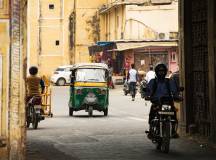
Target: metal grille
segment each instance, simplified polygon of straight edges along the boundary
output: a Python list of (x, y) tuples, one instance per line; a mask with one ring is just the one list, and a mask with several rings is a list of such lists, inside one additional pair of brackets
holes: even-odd
[(207, 0), (192, 0), (192, 58), (192, 72), (191, 76), (192, 80), (192, 101), (193, 113), (192, 113), (195, 123), (198, 127), (199, 133), (204, 136), (209, 136), (210, 134), (210, 123), (209, 115), (208, 94), (208, 40), (207, 11)]

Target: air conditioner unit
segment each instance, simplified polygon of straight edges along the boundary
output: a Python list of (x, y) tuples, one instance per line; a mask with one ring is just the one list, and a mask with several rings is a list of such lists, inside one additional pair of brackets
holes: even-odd
[(169, 32), (169, 39), (178, 39), (179, 33), (177, 32)]
[(165, 35), (166, 37), (165, 33), (159, 33), (158, 37), (159, 35), (159, 39), (165, 39)]

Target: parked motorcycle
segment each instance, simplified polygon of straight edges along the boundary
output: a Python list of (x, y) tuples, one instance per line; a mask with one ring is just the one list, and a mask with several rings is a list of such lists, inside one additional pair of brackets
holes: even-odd
[(33, 128), (36, 129), (38, 128), (38, 124), (40, 121), (45, 119), (45, 118), (42, 113), (43, 113), (41, 102), (41, 97), (37, 96), (33, 96), (28, 102), (27, 104), (26, 119), (26, 124), (27, 128), (29, 128), (31, 123), (32, 123)]
[(141, 98), (145, 98), (145, 92), (147, 85), (147, 81), (145, 79), (141, 81), (140, 84), (140, 91), (139, 89), (141, 97)]
[[(176, 110), (173, 104), (174, 100), (172, 97), (162, 97), (159, 101), (159, 102), (152, 100), (150, 101), (155, 104), (155, 117), (151, 120), (150, 125), (150, 130), (145, 132), (147, 133), (149, 140), (150, 138), (155, 145), (156, 143), (156, 147), (159, 151), (160, 150), (165, 153), (168, 153), (170, 148), (170, 140), (176, 136), (178, 124), (176, 117)], [(146, 100), (150, 100), (151, 99), (146, 98)], [(181, 99), (179, 96), (179, 100)]]

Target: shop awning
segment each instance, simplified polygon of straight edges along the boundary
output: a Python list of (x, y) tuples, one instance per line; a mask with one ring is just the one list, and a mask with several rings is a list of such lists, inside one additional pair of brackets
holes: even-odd
[(177, 41), (165, 41), (163, 42), (159, 41), (161, 42), (155, 41), (151, 41), (147, 42), (148, 41), (144, 42), (116, 42), (116, 49), (111, 50), (114, 51), (121, 51), (133, 49), (143, 48), (150, 47), (173, 47), (178, 46), (178, 45)]

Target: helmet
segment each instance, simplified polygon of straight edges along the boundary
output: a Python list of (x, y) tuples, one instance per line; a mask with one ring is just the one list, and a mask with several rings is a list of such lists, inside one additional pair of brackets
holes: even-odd
[(29, 69), (29, 73), (32, 75), (36, 75), (38, 72), (38, 68), (35, 66), (31, 66)]
[[(166, 65), (163, 63), (158, 63), (155, 68), (155, 72), (157, 77), (160, 78), (165, 78), (166, 75), (168, 70)], [(161, 72), (162, 71), (164, 72)]]

